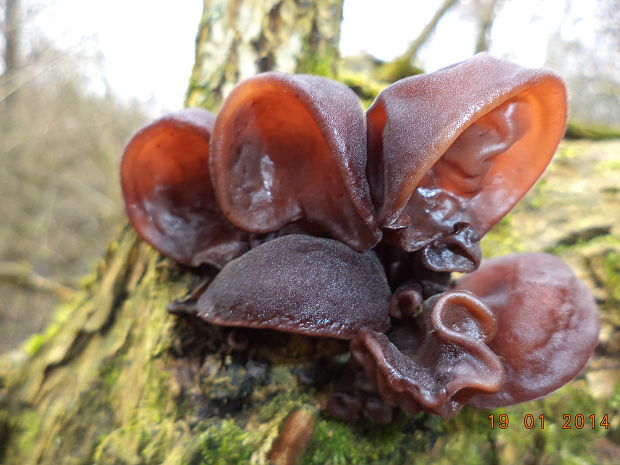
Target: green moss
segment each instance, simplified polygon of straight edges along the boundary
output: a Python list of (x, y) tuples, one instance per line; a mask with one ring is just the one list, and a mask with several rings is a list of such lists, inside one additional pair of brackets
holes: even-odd
[(337, 49), (331, 49), (326, 52), (327, 51), (320, 51), (310, 47), (308, 40), (304, 40), (304, 48), (297, 60), (296, 68), (296, 72), (323, 76), (330, 78), (334, 78), (336, 74), (336, 65), (338, 58), (338, 54)]
[(436, 437), (439, 423), (432, 418), (422, 414), (413, 416), (399, 415), (397, 420), (388, 425), (380, 425), (363, 419), (355, 423), (348, 423), (324, 417), (319, 417), (315, 425), (314, 434), (298, 462), (302, 465), (364, 465), (388, 463), (416, 463), (415, 458), (416, 454), (428, 451)]
[(587, 247), (595, 248), (601, 250), (620, 251), (620, 238), (612, 234), (598, 234), (592, 235), (587, 234), (575, 238), (568, 243), (562, 243), (557, 245), (547, 252), (559, 255), (567, 253), (577, 253)]
[(521, 240), (518, 229), (513, 225), (512, 216), (509, 214), (500, 220), (483, 238), (481, 242), (482, 256), (486, 258), (503, 255), (516, 252), (525, 252), (526, 249)]
[(104, 365), (100, 371), (100, 378), (104, 384), (107, 391), (113, 388), (118, 379), (121, 370), (117, 363), (109, 363)]
[(379, 93), (385, 86), (385, 84), (368, 78), (368, 77), (360, 73), (345, 70), (339, 70), (339, 81), (341, 82), (354, 91), (361, 101), (363, 108), (367, 109)]
[(41, 417), (35, 410), (27, 409), (14, 421), (14, 425), (12, 437), (17, 438), (15, 449), (19, 451), (27, 451), (34, 450), (36, 443), (38, 434), (41, 427)]
[(234, 421), (225, 419), (225, 420), (211, 422), (209, 428), (199, 436), (198, 443), (198, 447), (190, 463), (198, 465), (240, 465), (249, 463), (252, 453), (260, 444), (248, 432), (236, 425)]
[(599, 161), (595, 166), (595, 173), (599, 175), (604, 175), (612, 171), (620, 172), (620, 159), (615, 159), (604, 159)]
[[(541, 400), (520, 404), (491, 412), (496, 418), (501, 414), (506, 414), (509, 419), (509, 426), (503, 430), (496, 424), (494, 432), (497, 436), (498, 457), (501, 459), (500, 463), (541, 463), (552, 465), (561, 465), (573, 463), (597, 463), (591, 446), (595, 440), (604, 436), (609, 431), (599, 426), (598, 421), (595, 428), (591, 428), (589, 415), (595, 414), (597, 419), (601, 419), (606, 410), (606, 405), (595, 400), (587, 391), (584, 381), (575, 381), (565, 386), (555, 393)], [(576, 415), (584, 415), (584, 427), (578, 429), (575, 425)], [(524, 423), (529, 414), (534, 425), (528, 429)], [(570, 419), (571, 429), (563, 428), (565, 422)], [(543, 415), (544, 423), (542, 429), (540, 415)]]
[(582, 149), (573, 143), (562, 143), (558, 148), (553, 158), (554, 162), (552, 164), (550, 168), (552, 168), (555, 164), (573, 160), (581, 156), (582, 152)]
[(611, 397), (608, 401), (602, 413), (608, 413), (611, 427), (608, 431), (609, 438), (617, 444), (620, 444), (620, 428), (618, 428), (620, 421), (620, 382), (617, 382), (614, 387), (613, 393)]
[(257, 416), (260, 422), (265, 422), (269, 421), (281, 412), (289, 412), (293, 410), (297, 407), (304, 407), (311, 404), (312, 399), (307, 396), (299, 395), (299, 393), (294, 393), (290, 391), (283, 391), (271, 398), (266, 404), (266, 405), (259, 409)]
[(580, 121), (576, 121), (569, 121), (565, 135), (566, 138), (571, 139), (584, 139), (599, 140), (615, 138), (620, 138), (620, 128), (600, 125), (595, 125)]
[(609, 292), (610, 299), (616, 302), (620, 302), (620, 252), (617, 250), (611, 250), (605, 255), (604, 264), (605, 275), (607, 279), (604, 284)]
[(7, 452), (7, 448), (12, 431), (12, 422), (7, 411), (0, 407), (0, 463), (3, 463)]
[(52, 317), (52, 322), (40, 333), (35, 334), (29, 337), (23, 344), (22, 349), (29, 357), (32, 357), (39, 353), (42, 347), (55, 338), (55, 337), (61, 330), (66, 321), (68, 321), (71, 315), (76, 309), (80, 307), (80, 304), (83, 300), (83, 296), (75, 298), (59, 305), (55, 310)]
[(391, 83), (404, 78), (424, 73), (422, 68), (412, 65), (409, 56), (405, 57), (400, 57), (392, 61), (383, 63), (376, 68), (375, 73), (376, 78), (387, 83)]
[[(128, 412), (132, 415), (116, 428), (99, 436), (94, 454), (94, 464), (108, 464), (112, 463), (125, 464), (141, 463), (139, 464), (164, 463), (180, 439), (176, 423), (175, 415), (168, 406), (163, 406), (165, 394), (156, 392), (158, 383), (154, 381), (154, 387), (148, 387), (148, 391), (144, 393), (144, 403)], [(149, 386), (147, 381), (144, 386)]]

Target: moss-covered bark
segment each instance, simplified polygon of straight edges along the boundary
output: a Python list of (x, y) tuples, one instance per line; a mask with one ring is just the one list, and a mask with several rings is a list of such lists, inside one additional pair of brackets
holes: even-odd
[[(361, 419), (358, 423), (342, 423), (325, 416), (320, 410), (347, 358), (338, 354), (339, 345), (328, 341), (274, 333), (252, 332), (250, 350), (234, 351), (227, 342), (226, 331), (170, 315), (164, 310), (169, 302), (183, 296), (200, 278), (160, 257), (126, 228), (112, 246), (95, 274), (86, 280), (77, 296), (57, 309), (55, 321), (45, 332), (32, 338), (20, 351), (0, 357), (0, 463), (13, 465), (38, 464), (398, 464), (432, 463), (437, 464), (611, 464), (620, 462), (620, 362), (620, 233), (617, 179), (620, 174), (620, 144), (567, 143), (545, 178), (526, 200), (486, 238), (484, 247), (490, 255), (518, 250), (550, 250), (567, 259), (596, 293), (604, 313), (602, 345), (583, 376), (545, 399), (494, 412), (466, 408), (449, 422), (428, 415), (400, 416), (392, 425), (380, 426)], [(579, 430), (575, 425), (576, 414), (585, 415), (585, 426)], [(499, 414), (509, 415), (508, 428), (500, 428)], [(536, 422), (530, 430), (522, 422), (529, 413)], [(572, 415), (572, 429), (563, 429), (564, 415)], [(603, 211), (602, 215), (593, 215), (593, 204)], [(496, 415), (493, 429), (487, 416)], [(600, 424), (607, 413), (608, 429)], [(540, 414), (544, 414), (544, 430), (540, 425)], [(302, 9), (310, 2), (295, 2)], [(595, 429), (589, 423), (595, 414)]]

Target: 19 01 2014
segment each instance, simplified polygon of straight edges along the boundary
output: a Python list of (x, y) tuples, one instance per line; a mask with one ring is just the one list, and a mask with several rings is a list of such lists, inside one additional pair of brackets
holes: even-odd
[[(562, 414), (562, 419), (557, 423), (562, 423), (562, 429), (596, 429), (600, 428), (609, 429), (609, 414), (605, 413), (599, 414), (567, 414)], [(517, 420), (521, 424), (527, 429), (544, 429), (547, 418), (544, 413), (536, 414), (527, 413)], [(506, 429), (513, 424), (514, 418), (510, 418), (509, 414), (492, 414), (487, 417), (491, 429), (499, 428)]]

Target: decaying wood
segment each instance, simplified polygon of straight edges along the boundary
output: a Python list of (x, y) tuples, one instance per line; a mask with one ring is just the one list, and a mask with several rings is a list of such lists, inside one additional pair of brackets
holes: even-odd
[(75, 294), (75, 290), (61, 283), (49, 279), (36, 273), (27, 263), (0, 262), (0, 281), (6, 282), (32, 291), (52, 293), (61, 299), (66, 299)]

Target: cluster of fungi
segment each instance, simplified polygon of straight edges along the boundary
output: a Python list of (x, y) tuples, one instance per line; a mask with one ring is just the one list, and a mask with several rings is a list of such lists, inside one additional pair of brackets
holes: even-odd
[(481, 262), (480, 239), (516, 204), (546, 168), (563, 134), (566, 121), (566, 93), (562, 81), (549, 71), (528, 69), (483, 54), (432, 73), (405, 78), (385, 88), (365, 113), (353, 90), (324, 77), (269, 72), (241, 81), (229, 94), (216, 117), (203, 109), (187, 109), (162, 118), (140, 130), (127, 145), (120, 168), (127, 215), (138, 234), (164, 255), (192, 268), (207, 263), (220, 271), (195, 301), (197, 317), (211, 324), (234, 327), (262, 328), (350, 341), (353, 366), (350, 387), (331, 396), (325, 408), (338, 418), (353, 419), (361, 414), (380, 422), (390, 421), (396, 406), (408, 413), (423, 411), (449, 418), (466, 404), (490, 409), (542, 397), (572, 379), (581, 371), (597, 344), (599, 325), (598, 309), (589, 291), (560, 259), (543, 253), (514, 254)]

